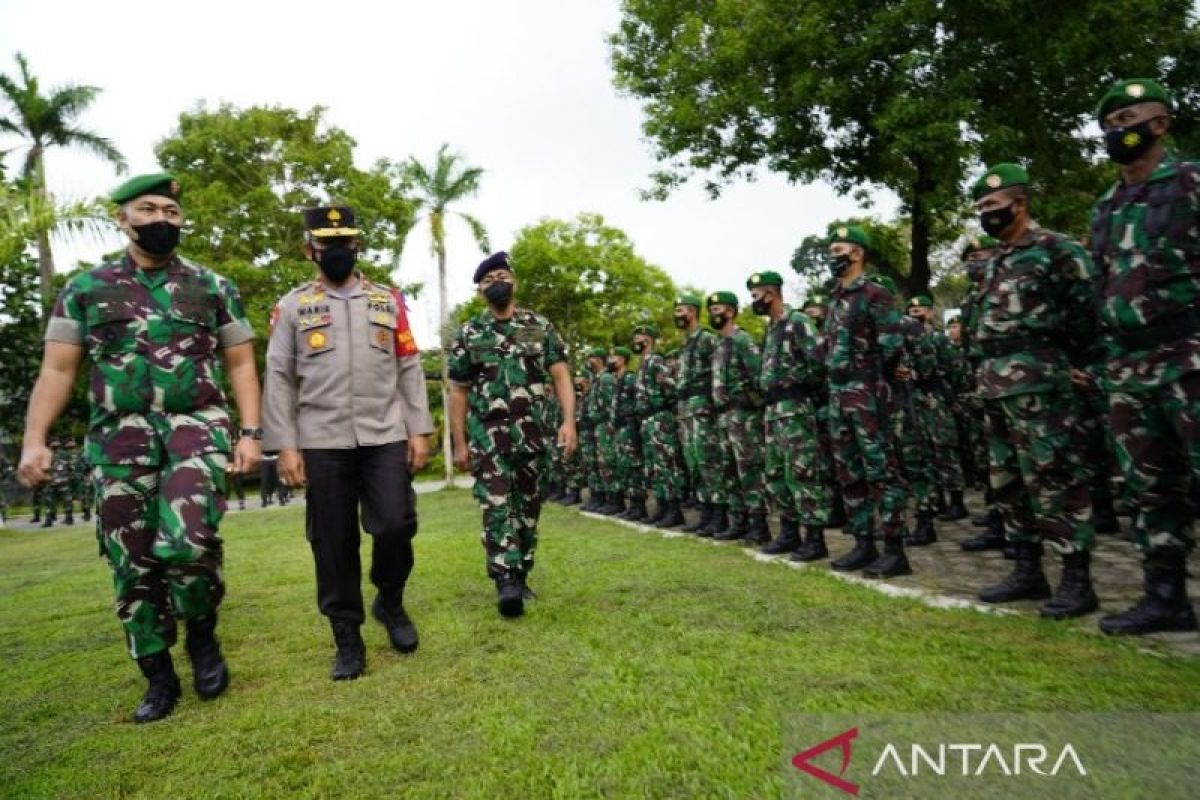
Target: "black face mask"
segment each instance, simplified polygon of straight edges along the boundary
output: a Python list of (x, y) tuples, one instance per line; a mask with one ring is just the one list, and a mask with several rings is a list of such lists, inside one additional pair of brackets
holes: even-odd
[(757, 315), (768, 315), (770, 304), (768, 300), (764, 299), (760, 299), (758, 300), (753, 300), (751, 307), (753, 312)]
[(615, 373), (619, 370), (619, 365), (615, 362), (609, 362), (607, 365), (607, 371), (611, 373)]
[(500, 309), (506, 308), (511, 302), (514, 288), (512, 283), (503, 281), (492, 284), (485, 289), (483, 293), (485, 298), (489, 304), (495, 308)]
[(980, 213), (980, 223), (985, 232), (992, 237), (997, 237), (1013, 223), (1015, 216), (1012, 202), (1010, 204), (1002, 208)]
[(1129, 164), (1136, 160), (1147, 152), (1154, 144), (1157, 138), (1151, 130), (1152, 118), (1134, 125), (1109, 129), (1105, 131), (1104, 136), (1107, 153), (1110, 159), (1119, 164)]
[(645, 343), (641, 341), (637, 341), (632, 344), (631, 348), (634, 353), (639, 354), (643, 353), (645, 350)]
[(136, 243), (145, 252), (158, 256), (165, 256), (173, 252), (176, 248), (180, 238), (181, 228), (163, 220), (142, 225), (130, 226), (137, 235)]
[(836, 278), (840, 278), (850, 267), (852, 263), (850, 257), (846, 255), (842, 255), (833, 258), (830, 264), (830, 272)]
[(975, 283), (979, 283), (983, 279), (986, 269), (987, 261), (973, 260), (966, 261), (966, 271), (970, 280)]
[(322, 272), (332, 283), (339, 284), (345, 281), (350, 275), (355, 265), (357, 254), (356, 250), (345, 246), (331, 246), (319, 251), (314, 250), (314, 259)]
[(715, 330), (722, 330), (730, 318), (727, 314), (709, 314), (709, 326)]
[(674, 324), (676, 328), (681, 330), (687, 328), (689, 324), (688, 317), (681, 315), (674, 315)]

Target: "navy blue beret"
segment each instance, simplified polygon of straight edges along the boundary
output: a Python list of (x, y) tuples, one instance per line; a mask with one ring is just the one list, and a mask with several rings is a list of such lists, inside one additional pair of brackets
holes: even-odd
[(493, 270), (502, 269), (514, 271), (507, 252), (500, 251), (491, 255), (479, 264), (474, 274), (473, 281), (477, 285), (487, 273)]

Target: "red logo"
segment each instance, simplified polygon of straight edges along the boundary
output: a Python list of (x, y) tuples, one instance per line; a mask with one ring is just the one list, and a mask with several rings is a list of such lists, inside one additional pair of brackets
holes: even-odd
[[(804, 772), (844, 792), (855, 796), (859, 795), (859, 786), (840, 777), (845, 774), (850, 762), (852, 748), (851, 743), (858, 735), (858, 728), (854, 727), (795, 755), (791, 761), (794, 766)], [(842, 754), (842, 766), (837, 776), (810, 763), (812, 759), (838, 746)]]

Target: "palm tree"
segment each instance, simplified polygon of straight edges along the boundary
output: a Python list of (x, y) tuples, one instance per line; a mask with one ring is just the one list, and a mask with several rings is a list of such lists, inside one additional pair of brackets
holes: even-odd
[(81, 237), (102, 242), (111, 217), (102, 203), (77, 201), (65, 203), (47, 202), (31, 191), (28, 182), (7, 183), (0, 181), (0, 261), (16, 258), (25, 250), (29, 241), (52, 232), (72, 238)]
[[(31, 74), (25, 57), (19, 52), (14, 56), (20, 71), (16, 81), (7, 75), (0, 75), (0, 92), (11, 108), (9, 116), (0, 116), (0, 132), (16, 135), (24, 139), (29, 148), (23, 163), (21, 176), (29, 182), (43, 209), (51, 207), (47, 188), (44, 161), (47, 148), (74, 146), (89, 150), (112, 164), (120, 174), (128, 168), (124, 158), (108, 139), (76, 125), (76, 121), (102, 90), (93, 86), (70, 85), (54, 88), (46, 96), (41, 93), (38, 79)], [(38, 258), (43, 307), (48, 308), (53, 300), (51, 289), (54, 267), (48, 227), (38, 225), (37, 234)]]
[(443, 144), (437, 152), (431, 169), (410, 157), (404, 168), (404, 173), (421, 195), (421, 206), (428, 220), (431, 237), (431, 249), (438, 261), (439, 295), (439, 328), (442, 354), (443, 448), (446, 485), (453, 486), (454, 474), (451, 439), (449, 435), (449, 388), (448, 355), (449, 344), (446, 257), (446, 218), (451, 213), (465, 221), (481, 251), (487, 253), (489, 246), (486, 230), (481, 221), (466, 213), (449, 211), (448, 207), (463, 199), (477, 194), (484, 169), (465, 165), (460, 155), (449, 151), (449, 144)]

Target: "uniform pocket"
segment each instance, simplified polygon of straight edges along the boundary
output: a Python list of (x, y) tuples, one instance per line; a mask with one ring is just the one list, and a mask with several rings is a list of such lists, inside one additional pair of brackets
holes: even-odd
[(394, 316), (382, 314), (372, 314), (369, 327), (369, 343), (372, 348), (390, 355), (395, 352), (396, 330), (396, 321)]
[(137, 315), (131, 303), (123, 300), (109, 300), (95, 303), (87, 306), (86, 317), (88, 333), (87, 340), (90, 349), (101, 354), (132, 352), (136, 349)]
[(301, 353), (305, 357), (312, 357), (327, 353), (335, 349), (335, 343), (331, 321), (321, 319), (311, 323), (302, 322), (299, 326), (299, 341)]

